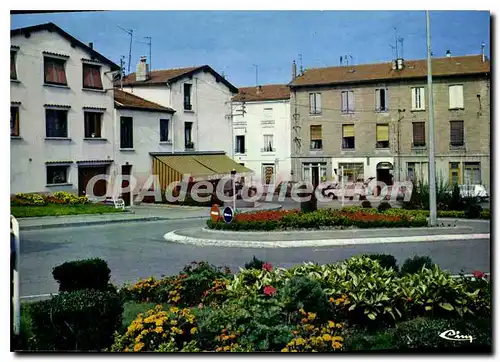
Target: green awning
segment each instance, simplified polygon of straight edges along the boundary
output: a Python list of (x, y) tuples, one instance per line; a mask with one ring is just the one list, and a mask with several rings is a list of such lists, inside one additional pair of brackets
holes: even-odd
[(233, 169), (238, 173), (248, 173), (253, 171), (241, 165), (225, 155), (197, 155), (191, 157), (195, 158), (199, 162), (209, 168), (213, 170), (218, 174), (230, 174)]
[(189, 155), (174, 155), (170, 156), (156, 156), (156, 158), (169, 167), (178, 172), (182, 174), (188, 174), (194, 176), (209, 176), (214, 174), (214, 171), (206, 167), (202, 164)]

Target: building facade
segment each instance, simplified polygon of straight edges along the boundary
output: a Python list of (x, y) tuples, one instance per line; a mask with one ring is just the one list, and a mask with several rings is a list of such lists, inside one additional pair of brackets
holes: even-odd
[(240, 88), (239, 93), (233, 99), (234, 160), (254, 171), (253, 180), (266, 185), (291, 180), (291, 141), (289, 136), (291, 131), (290, 124), (290, 91), (288, 85), (281, 84), (277, 85), (265, 85), (257, 87), (250, 87)]
[(238, 92), (237, 88), (208, 66), (150, 71), (143, 56), (137, 66), (136, 72), (129, 75), (123, 79), (123, 90), (163, 106), (173, 108), (176, 112), (172, 117), (171, 122), (176, 125), (171, 141), (173, 149), (177, 152), (190, 151), (224, 151), (228, 155), (232, 155), (232, 131), (230, 122), (231, 106), (231, 97)]
[[(113, 75), (119, 70), (118, 66), (94, 50), (92, 44), (85, 45), (52, 23), (11, 30), (11, 79), (10, 86), (11, 108), (11, 193), (24, 192), (42, 192), (67, 191), (84, 195), (87, 181), (96, 173), (113, 174), (115, 165), (113, 147), (115, 140), (115, 132), (113, 124), (114, 107), (113, 94)], [(100, 183), (97, 187), (97, 193), (106, 193), (106, 184)]]
[[(365, 180), (371, 177), (389, 184), (398, 180), (416, 180), (427, 182), (428, 172), (428, 105), (426, 60), (406, 61), (400, 59), (391, 63), (359, 65), (310, 69), (295, 77), (291, 84), (292, 130), (292, 166), (296, 180), (338, 179), (342, 168), (348, 181)], [(436, 58), (432, 60), (437, 178), (449, 183), (481, 183), (490, 191), (490, 62), (483, 55), (472, 56)]]

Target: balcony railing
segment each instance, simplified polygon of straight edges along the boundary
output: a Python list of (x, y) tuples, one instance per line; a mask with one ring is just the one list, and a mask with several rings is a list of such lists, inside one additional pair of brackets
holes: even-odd
[(261, 147), (261, 152), (274, 152), (277, 150), (273, 147), (263, 147), (262, 149)]

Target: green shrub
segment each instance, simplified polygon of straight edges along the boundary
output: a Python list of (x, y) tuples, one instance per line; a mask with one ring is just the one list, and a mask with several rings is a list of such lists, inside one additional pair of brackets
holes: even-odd
[(72, 291), (84, 289), (90, 289), (105, 290), (109, 289), (110, 272), (111, 272), (105, 260), (98, 258), (67, 262), (55, 267), (52, 272), (54, 278), (59, 284), (59, 291)]
[(363, 328), (357, 328), (346, 333), (345, 341), (344, 343), (346, 351), (387, 351), (396, 349), (394, 341), (395, 337), (393, 328), (380, 331), (373, 334)]
[(397, 272), (399, 271), (399, 267), (398, 267), (396, 258), (392, 255), (386, 254), (367, 254), (363, 255), (373, 260), (377, 260), (383, 268), (389, 269), (392, 268), (393, 270)]
[(123, 307), (121, 299), (116, 293), (93, 290), (80, 290), (72, 292), (64, 292), (48, 300), (35, 303), (29, 308), (32, 320), (32, 331), (34, 338), (34, 349), (48, 351), (54, 350), (63, 351), (99, 351), (110, 346), (113, 341), (113, 333), (120, 328), (122, 319)]
[(246, 263), (245, 264), (244, 268), (247, 269), (254, 269), (261, 270), (265, 262), (259, 259), (257, 259), (254, 255), (253, 258), (250, 262)]
[(301, 308), (308, 312), (316, 313), (318, 321), (327, 322), (333, 313), (333, 309), (328, 297), (317, 280), (308, 277), (296, 276), (288, 280), (280, 290), (279, 294), (283, 301), (285, 310), (289, 313), (297, 312)]
[(467, 206), (464, 211), (464, 214), (466, 218), (471, 219), (476, 219), (480, 218), (483, 208), (478, 204), (473, 203), (468, 205)]
[(488, 209), (481, 211), (480, 218), (483, 219), (491, 219), (491, 213), (489, 209)]
[(364, 200), (361, 205), (362, 205), (363, 208), (372, 208), (371, 202), (367, 200)]
[(384, 201), (380, 203), (377, 209), (378, 209), (378, 212), (385, 212), (387, 210), (392, 208), (390, 204), (389, 203)]
[(430, 268), (434, 265), (430, 257), (426, 256), (415, 256), (412, 258), (407, 258), (404, 262), (401, 268), (401, 275), (412, 274), (419, 272), (424, 266), (429, 269)]
[(42, 196), (38, 194), (22, 193), (17, 193), (16, 195), (11, 198), (11, 205), (16, 206), (42, 206), (46, 204), (45, 200)]

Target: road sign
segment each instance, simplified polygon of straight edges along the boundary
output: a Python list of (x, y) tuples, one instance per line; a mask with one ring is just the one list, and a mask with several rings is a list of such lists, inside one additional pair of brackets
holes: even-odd
[(230, 223), (233, 221), (234, 216), (234, 212), (232, 208), (228, 206), (224, 208), (223, 215), (224, 221), (229, 224)]
[(213, 222), (217, 222), (219, 220), (220, 216), (220, 208), (217, 204), (213, 204), (210, 210), (210, 215), (211, 219)]

